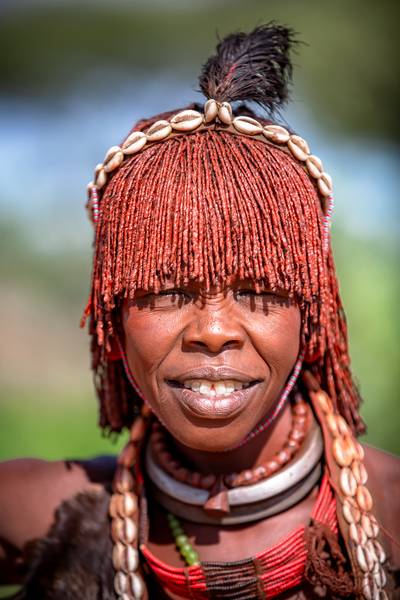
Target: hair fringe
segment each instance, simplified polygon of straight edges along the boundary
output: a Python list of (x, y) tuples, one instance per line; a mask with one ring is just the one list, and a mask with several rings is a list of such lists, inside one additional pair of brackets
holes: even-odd
[[(208, 131), (177, 136), (160, 144), (155, 144), (128, 159), (111, 178), (103, 194), (95, 244), (91, 293), (88, 308), (96, 389), (101, 404), (100, 425), (110, 431), (118, 431), (130, 425), (139, 412), (142, 402), (129, 383), (121, 360), (110, 359), (113, 340), (120, 334), (119, 313), (123, 300), (134, 296), (137, 289), (159, 289), (170, 276), (178, 286), (195, 279), (208, 288), (233, 274), (267, 285), (273, 290), (284, 289), (300, 306), (303, 324), (302, 343), (306, 350), (304, 366), (311, 370), (355, 433), (362, 433), (366, 429), (358, 411), (360, 399), (350, 371), (346, 321), (339, 293), (331, 247), (326, 258), (322, 246), (322, 212), (317, 191), (302, 166), (281, 149), (250, 138), (219, 131)], [(153, 122), (172, 113), (165, 113), (141, 122), (134, 129), (145, 129)]]

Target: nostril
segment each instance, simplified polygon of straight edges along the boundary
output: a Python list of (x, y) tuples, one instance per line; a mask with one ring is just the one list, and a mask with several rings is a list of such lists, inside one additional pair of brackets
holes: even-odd
[(197, 340), (193, 340), (189, 342), (189, 346), (201, 350), (206, 350), (209, 352), (219, 352), (222, 350), (226, 350), (236, 348), (242, 344), (239, 340), (229, 340), (225, 341), (214, 339), (210, 339), (206, 341)]

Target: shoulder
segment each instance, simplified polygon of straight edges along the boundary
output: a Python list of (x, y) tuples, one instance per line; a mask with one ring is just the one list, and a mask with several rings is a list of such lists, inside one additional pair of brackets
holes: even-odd
[(72, 498), (81, 492), (92, 491), (98, 491), (105, 488), (110, 484), (115, 466), (115, 457), (99, 457), (92, 460), (72, 460), (51, 462), (37, 459), (19, 459), (5, 462), (0, 464), (0, 478), (2, 482), (0, 493), (0, 540), (4, 540), (4, 545), (0, 549), (0, 556), (4, 556), (6, 546), (20, 552), (27, 542), (44, 536), (53, 524), (56, 510), (64, 502)]
[(374, 510), (383, 532), (382, 536), (386, 546), (389, 550), (392, 561), (397, 569), (400, 568), (400, 550), (399, 550), (400, 538), (400, 458), (392, 454), (365, 444), (362, 445), (365, 451), (365, 464), (368, 474), (368, 479), (367, 486), (371, 492), (374, 502)]
[(379, 501), (395, 505), (400, 502), (400, 498), (393, 494), (395, 490), (399, 491), (400, 479), (400, 458), (385, 451), (363, 443), (365, 454), (365, 463), (369, 476), (369, 485), (374, 487), (374, 492), (378, 495)]

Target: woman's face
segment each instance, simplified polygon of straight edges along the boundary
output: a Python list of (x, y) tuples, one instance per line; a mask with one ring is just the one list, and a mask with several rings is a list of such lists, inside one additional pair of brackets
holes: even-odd
[(205, 292), (196, 282), (176, 289), (173, 284), (166, 284), (158, 294), (148, 292), (138, 292), (134, 300), (126, 301), (123, 308), (123, 324), (127, 360), (142, 393), (171, 434), (183, 444), (194, 449), (213, 452), (225, 450), (239, 443), (265, 415), (276, 400), (298, 356), (300, 335), (300, 309), (283, 294), (275, 294), (264, 288), (257, 293), (250, 282), (234, 280), (224, 287)]

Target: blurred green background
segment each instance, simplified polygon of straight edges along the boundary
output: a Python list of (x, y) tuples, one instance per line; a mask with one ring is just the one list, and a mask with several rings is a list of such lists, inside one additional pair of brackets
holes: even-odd
[(137, 118), (199, 99), (196, 80), (200, 65), (215, 47), (216, 35), (249, 28), (272, 19), (293, 27), (305, 43), (297, 48), (293, 102), (282, 116), (308, 140), (334, 178), (336, 193), (334, 244), (343, 297), (348, 316), (353, 365), (364, 398), (363, 413), (370, 430), (365, 440), (390, 451), (400, 453), (399, 426), (399, 242), (398, 175), (399, 141), (397, 51), (399, 4), (388, 0), (319, 2), (302, 0), (192, 1), (50, 1), (2, 2), (0, 9), (0, 82), (0, 161), (2, 173), (0, 191), (0, 299), (1, 333), (0, 359), (1, 459), (27, 455), (48, 458), (88, 456), (117, 451), (123, 440), (104, 439), (97, 428), (97, 408), (91, 383), (87, 335), (77, 327), (89, 288), (91, 230), (84, 213), (85, 185), (107, 148), (120, 140)]

